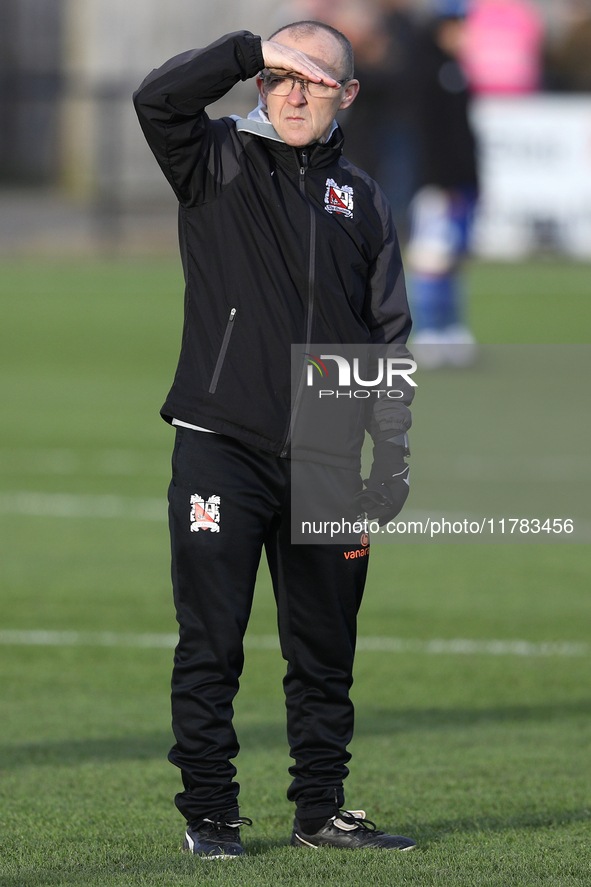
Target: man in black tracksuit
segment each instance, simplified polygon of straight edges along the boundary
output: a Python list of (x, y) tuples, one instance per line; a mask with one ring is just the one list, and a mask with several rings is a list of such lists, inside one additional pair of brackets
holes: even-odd
[[(281, 649), (289, 667), (284, 681), (293, 779), (287, 797), (297, 805), (292, 845), (409, 849), (415, 842), (374, 830), (362, 814), (341, 811), (354, 714), (350, 700), (356, 619), (366, 577), (368, 557), (350, 557), (351, 544), (293, 545), (290, 537), (292, 408), (290, 347), (299, 342), (308, 354), (316, 343), (393, 345), (405, 343), (411, 327), (398, 244), (386, 200), (372, 180), (341, 157), (343, 135), (334, 122), (334, 112), (351, 104), (357, 93), (349, 42), (339, 32), (318, 23), (299, 23), (281, 30), (268, 42), (245, 31), (230, 34), (204, 49), (183, 53), (148, 75), (134, 97), (142, 129), (179, 202), (179, 236), (185, 279), (185, 321), (179, 365), (161, 415), (177, 427), (169, 495), (173, 585), (180, 632), (172, 680), (174, 745), (169, 759), (181, 769), (184, 788), (175, 801), (188, 823), (184, 847), (201, 857), (242, 855), (235, 770), (231, 761), (239, 749), (232, 723), (232, 706), (243, 664), (243, 646), (260, 556), (265, 547), (277, 602)], [(369, 406), (366, 423), (376, 445), (368, 500), (360, 489), (358, 441), (342, 441), (342, 453), (306, 453), (316, 492), (324, 487), (350, 517), (363, 511), (383, 521), (398, 513), (408, 490), (403, 436), (410, 424), (408, 391), (402, 401)], [(209, 119), (204, 109), (239, 81), (257, 76), (260, 105), (248, 118)]]

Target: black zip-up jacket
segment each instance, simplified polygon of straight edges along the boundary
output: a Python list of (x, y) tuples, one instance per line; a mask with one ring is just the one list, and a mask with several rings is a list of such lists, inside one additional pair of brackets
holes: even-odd
[[(244, 30), (224, 37), (204, 49), (183, 53), (149, 74), (133, 98), (146, 139), (179, 200), (179, 238), (185, 278), (185, 316), (181, 352), (174, 382), (161, 412), (169, 422), (173, 418), (231, 436), (277, 455), (289, 454), (291, 409), (290, 346), (301, 342), (310, 353), (316, 343), (404, 343), (411, 328), (398, 243), (385, 197), (369, 177), (342, 158), (342, 133), (338, 128), (327, 142), (296, 149), (283, 142), (268, 123), (230, 117), (212, 121), (203, 109), (229, 91), (239, 81), (254, 77), (264, 66), (260, 38)], [(380, 405), (367, 421), (375, 440), (405, 431), (411, 423), (408, 408), (400, 402)], [(343, 457), (351, 442), (343, 440)]]

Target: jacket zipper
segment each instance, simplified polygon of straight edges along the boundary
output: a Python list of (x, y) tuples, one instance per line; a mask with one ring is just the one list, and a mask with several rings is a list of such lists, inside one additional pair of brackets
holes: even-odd
[(229, 343), (233, 328), (233, 325), (236, 313), (236, 308), (232, 308), (229, 317), (222, 341), (209, 388), (209, 394), (215, 393), (223, 365)]
[(306, 347), (310, 344), (312, 329), (314, 302), (315, 278), (316, 225), (316, 217), (314, 209), (306, 194), (305, 185), (305, 177), (308, 166), (308, 155), (306, 151), (302, 151), (301, 157), (300, 178), (300, 190), (309, 205), (310, 221), (310, 240), (308, 274), (308, 310), (306, 330)]
[[(299, 184), (300, 192), (309, 207), (310, 227), (308, 273), (308, 292), (305, 343), (305, 351), (309, 350), (312, 333), (313, 314), (314, 306), (315, 278), (316, 225), (316, 218), (314, 208), (307, 196), (305, 183), (309, 160), (307, 151), (303, 150), (300, 155), (299, 178)], [(281, 453), (281, 457), (286, 457), (288, 453), (294, 424), (302, 394), (304, 379), (303, 367), (292, 409), (289, 426)]]

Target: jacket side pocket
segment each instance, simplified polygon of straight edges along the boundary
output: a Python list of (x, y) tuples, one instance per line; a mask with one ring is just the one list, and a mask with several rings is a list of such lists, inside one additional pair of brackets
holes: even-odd
[(232, 307), (224, 334), (216, 363), (214, 369), (209, 388), (209, 394), (215, 393), (225, 358), (233, 328), (234, 321), (236, 313), (236, 309)]

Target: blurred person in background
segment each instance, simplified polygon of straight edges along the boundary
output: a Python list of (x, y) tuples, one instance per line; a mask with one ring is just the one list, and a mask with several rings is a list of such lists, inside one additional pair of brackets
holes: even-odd
[(423, 367), (433, 368), (447, 364), (467, 365), (473, 362), (476, 353), (475, 340), (468, 326), (463, 288), (462, 261), (467, 251), (478, 189), (477, 149), (469, 117), (469, 87), (459, 61), (466, 27), (466, 4), (461, 0), (439, 0), (435, 16), (425, 27), (422, 41), (414, 59), (414, 76), (416, 80), (416, 109), (419, 144), (417, 163), (418, 188), (411, 204), (411, 229), (407, 252), (408, 281), (413, 315), (413, 351)]
[(546, 74), (548, 87), (552, 89), (575, 92), (591, 92), (591, 0), (570, 0), (567, 9), (567, 21), (559, 36), (549, 42), (546, 59)]
[[(460, 62), (467, 9), (466, 0), (438, 0), (434, 15), (422, 21), (412, 0), (378, 0), (374, 2), (318, 0), (331, 24), (350, 37), (356, 53), (356, 73), (362, 86), (355, 103), (342, 114), (347, 136), (347, 154), (376, 180), (388, 197), (401, 241), (408, 241), (407, 264), (409, 291), (412, 304), (415, 355), (424, 367), (473, 362), (476, 343), (467, 323), (461, 262), (467, 252), (478, 187), (475, 139), (468, 118), (469, 90)], [(315, 0), (305, 0), (306, 9)]]
[(531, 93), (539, 89), (542, 81), (542, 55), (545, 27), (542, 15), (538, 7), (530, 0), (471, 0), (467, 5), (467, 15), (460, 55), (461, 63), (474, 95), (514, 95)]
[(348, 158), (377, 181), (389, 200), (395, 225), (401, 241), (405, 241), (408, 235), (408, 208), (416, 187), (416, 162), (418, 147), (416, 120), (416, 81), (415, 62), (419, 37), (415, 0), (292, 0), (280, 7), (277, 16), (277, 25), (297, 19), (311, 18), (325, 21), (346, 35), (353, 45), (357, 76), (363, 86), (354, 104), (337, 118), (346, 129)]
[(347, 151), (352, 160), (375, 179), (388, 197), (399, 236), (404, 242), (408, 235), (408, 208), (417, 185), (417, 162), (418, 140), (416, 110), (417, 95), (416, 59), (420, 33), (412, 0), (379, 0), (363, 3), (358, 0), (352, 0), (334, 6), (331, 22), (351, 39), (355, 51), (357, 76), (362, 86), (355, 104), (342, 115), (347, 135)]

